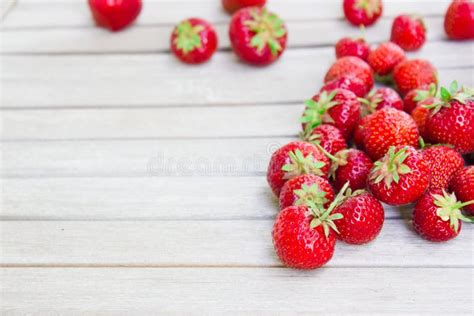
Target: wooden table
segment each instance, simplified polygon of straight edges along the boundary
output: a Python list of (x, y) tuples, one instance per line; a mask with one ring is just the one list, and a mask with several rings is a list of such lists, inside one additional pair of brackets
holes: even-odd
[[(254, 68), (240, 63), (231, 52), (226, 34), (228, 17), (221, 10), (217, 0), (145, 1), (144, 9), (136, 25), (116, 35), (93, 26), (85, 1), (20, 0), (2, 22), (1, 187), (1, 314), (93, 314), (101, 315), (124, 314), (234, 312), (303, 312), (325, 314), (418, 314), (467, 315), (473, 313), (473, 226), (465, 225), (459, 238), (443, 245), (422, 241), (409, 227), (409, 211), (386, 207), (386, 222), (379, 238), (369, 245), (356, 247), (338, 243), (334, 259), (323, 269), (307, 273), (284, 268), (274, 255), (270, 232), (278, 207), (264, 179), (269, 155), (278, 147), (297, 138), (302, 101), (312, 96), (320, 87), (325, 72), (334, 59), (333, 44), (344, 35), (356, 35), (359, 31), (343, 21), (339, 0), (270, 0), (270, 8), (284, 17), (290, 30), (289, 47), (279, 62), (267, 68)], [(437, 66), (442, 84), (454, 80), (474, 86), (474, 44), (446, 42), (442, 28), (443, 14), (449, 1), (385, 1), (385, 17), (365, 35), (374, 44), (388, 39), (392, 18), (399, 13), (422, 13), (426, 18), (429, 41), (422, 51), (409, 55), (427, 58)], [(215, 23), (220, 37), (220, 49), (211, 62), (195, 68), (181, 64), (169, 54), (168, 39), (173, 24), (188, 16), (199, 16)]]

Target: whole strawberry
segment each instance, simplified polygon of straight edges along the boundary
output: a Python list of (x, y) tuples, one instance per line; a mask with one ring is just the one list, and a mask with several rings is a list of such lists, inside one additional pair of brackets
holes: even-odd
[(303, 140), (320, 145), (324, 150), (331, 154), (334, 154), (348, 147), (347, 146), (346, 142), (340, 130), (332, 125), (326, 124), (322, 124), (311, 130), (309, 134), (302, 133)]
[(369, 65), (378, 76), (384, 76), (389, 75), (398, 64), (402, 62), (405, 58), (405, 53), (401, 47), (394, 43), (390, 42), (386, 42), (381, 44), (369, 54), (368, 61)]
[(384, 156), (391, 146), (405, 145), (418, 147), (419, 134), (417, 126), (411, 116), (404, 112), (391, 108), (385, 108), (374, 113), (368, 116), (362, 121), (358, 128), (355, 137), (356, 144), (361, 144), (361, 146), (372, 159), (376, 160)]
[(406, 94), (403, 101), (404, 103), (404, 111), (410, 114), (416, 107), (418, 103), (427, 99), (431, 97), (435, 97), (437, 94), (437, 87), (434, 83), (429, 85), (424, 85), (420, 87), (416, 88), (412, 90)]
[(339, 59), (332, 65), (328, 71), (325, 76), (324, 82), (327, 83), (333, 80), (338, 79), (342, 77), (355, 77), (362, 81), (365, 87), (367, 92), (371, 90), (374, 84), (373, 73), (371, 67), (364, 61), (358, 57), (348, 56)]
[(301, 119), (304, 131), (310, 131), (323, 123), (332, 125), (338, 128), (341, 132), (345, 139), (349, 139), (353, 131), (360, 119), (360, 103), (354, 93), (348, 90), (338, 89), (328, 93), (324, 91), (305, 102), (306, 106), (305, 110)]
[(276, 61), (281, 55), (286, 47), (287, 37), (288, 33), (284, 23), (276, 14), (270, 12), (263, 8), (253, 7), (241, 9), (234, 14), (230, 22), (229, 33), (230, 40), (233, 50), (240, 59), (248, 63), (256, 65), (266, 65)]
[(421, 59), (413, 59), (411, 60), (406, 60), (398, 64), (394, 69), (393, 74), (393, 78), (400, 94), (404, 96), (405, 95), (412, 90), (425, 85), (437, 84), (437, 72), (433, 65), (429, 62), (425, 60)]
[(333, 179), (334, 188), (339, 191), (347, 182), (350, 189), (354, 191), (366, 188), (368, 175), (373, 167), (373, 162), (364, 152), (356, 149), (347, 149), (339, 152), (333, 156), (337, 159), (333, 159), (331, 163), (331, 176)]
[(474, 2), (471, 0), (453, 0), (446, 13), (444, 23), (444, 28), (447, 35), (450, 39), (457, 40), (465, 40), (474, 39)]
[(441, 96), (443, 102), (434, 104), (426, 107), (431, 108), (431, 113), (427, 118), (425, 127), (428, 141), (432, 143), (452, 144), (456, 149), (463, 154), (474, 152), (474, 90), (468, 88), (464, 88), (458, 92), (458, 86), (455, 81), (451, 86), (449, 90), (445, 88), (441, 88)]
[(375, 162), (370, 174), (368, 182), (368, 186), (373, 195), (384, 203), (397, 206), (411, 203), (415, 201), (423, 195), (428, 187), (430, 179), (430, 173), (429, 168), (422, 155), (414, 148), (410, 146), (398, 146), (396, 147), (391, 147), (386, 155), (381, 159)]
[(141, 0), (123, 0), (119, 1), (99, 0), (88, 0), (89, 6), (96, 24), (97, 25), (108, 29), (112, 31), (119, 31), (130, 25), (136, 19), (140, 12), (142, 7), (142, 3)]
[(446, 189), (448, 186), (455, 173), (464, 166), (464, 161), (461, 155), (455, 150), (446, 146), (432, 146), (422, 150), (423, 158), (427, 163), (430, 169), (431, 177), (429, 189)]
[(470, 221), (461, 214), (461, 209), (468, 204), (459, 202), (454, 194), (449, 195), (446, 191), (437, 190), (429, 191), (419, 200), (415, 206), (413, 214), (413, 225), (416, 232), (425, 239), (435, 242), (443, 242), (455, 238), (459, 233), (461, 229), (461, 221)]
[(392, 89), (387, 87), (382, 88), (374, 89), (364, 98), (358, 100), (361, 102), (362, 108), (362, 115), (365, 116), (373, 113), (384, 108), (394, 108), (398, 110), (403, 110), (403, 101), (396, 91)]
[(210, 59), (217, 49), (218, 42), (217, 35), (213, 27), (207, 22), (201, 19), (195, 18), (190, 18), (179, 23), (174, 29), (170, 38), (172, 52), (182, 61), (189, 64), (196, 64), (204, 62)]
[(223, 7), (226, 11), (227, 12), (231, 14), (239, 10), (240, 9), (247, 7), (251, 7), (255, 6), (256, 7), (262, 7), (266, 4), (266, 0), (222, 0), (222, 3)]
[(417, 16), (404, 15), (400, 15), (394, 19), (392, 26), (391, 33), (391, 41), (395, 43), (399, 46), (406, 51), (416, 51), (422, 47), (426, 40), (426, 30), (424, 22), (422, 18)]
[(330, 92), (336, 89), (343, 89), (352, 91), (358, 97), (364, 97), (368, 93), (368, 89), (362, 80), (357, 78), (353, 76), (343, 76), (328, 82), (321, 88), (320, 92), (326, 91)]
[[(474, 166), (468, 166), (459, 170), (453, 177), (450, 184), (450, 189), (454, 192), (456, 196), (461, 202), (465, 202), (474, 201)], [(464, 210), (470, 213), (470, 215), (474, 215), (474, 204), (464, 206)]]
[(338, 41), (335, 46), (336, 57), (339, 59), (340, 58), (348, 56), (353, 56), (358, 57), (366, 62), (370, 51), (369, 46), (363, 38), (359, 38), (353, 39), (354, 38), (345, 37)]
[(286, 182), (281, 191), (279, 198), (280, 211), (281, 210), (289, 206), (300, 205), (309, 205), (308, 202), (312, 202), (318, 205), (322, 205), (325, 207), (329, 207), (330, 203), (334, 200), (334, 192), (329, 182), (324, 178), (311, 174), (304, 175), (301, 175)]
[(330, 165), (329, 159), (314, 145), (306, 142), (295, 141), (285, 145), (273, 153), (268, 167), (267, 176), (267, 180), (275, 195), (279, 196), (282, 187), (287, 181), (298, 176), (306, 174), (312, 174), (322, 176), (326, 178), (328, 177)]
[(351, 23), (356, 26), (361, 26), (359, 25), (368, 26), (374, 24), (378, 20), (382, 13), (383, 9), (382, 0), (344, 0), (343, 5), (344, 13), (347, 20)]

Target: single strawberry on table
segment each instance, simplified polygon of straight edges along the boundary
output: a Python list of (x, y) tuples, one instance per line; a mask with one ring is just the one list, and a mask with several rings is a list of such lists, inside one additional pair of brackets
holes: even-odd
[(320, 145), (323, 149), (331, 154), (334, 154), (348, 147), (347, 146), (345, 139), (339, 129), (332, 125), (326, 124), (321, 124), (313, 129), (306, 133), (303, 132), (301, 135), (303, 140), (311, 143)]
[(461, 155), (455, 150), (449, 147), (440, 145), (438, 146), (434, 145), (426, 148), (422, 150), (423, 158), (429, 166), (431, 176), (429, 189), (446, 189), (454, 175), (464, 166), (464, 161)]
[(422, 154), (413, 147), (409, 146), (398, 146), (396, 147), (391, 147), (385, 156), (381, 159), (375, 162), (370, 174), (368, 182), (368, 187), (371, 193), (379, 200), (387, 204), (397, 206), (408, 204), (414, 202), (424, 194), (428, 187), (430, 179), (430, 172), (429, 167), (424, 159)]
[(119, 31), (130, 25), (138, 16), (142, 8), (142, 0), (122, 0), (118, 1), (102, 0), (88, 0), (89, 6), (96, 24), (97, 25), (108, 29), (112, 31)]
[(394, 108), (398, 110), (403, 110), (404, 105), (403, 101), (396, 91), (390, 88), (386, 87), (376, 89), (372, 90), (365, 98), (360, 98), (359, 100), (361, 104), (362, 112), (362, 116), (366, 116), (384, 108)]
[(399, 46), (406, 51), (414, 51), (420, 49), (424, 44), (426, 40), (426, 28), (424, 22), (422, 18), (418, 16), (400, 15), (395, 18), (392, 25), (391, 34), (391, 41), (395, 43)]
[(396, 44), (391, 42), (387, 42), (381, 44), (375, 49), (371, 51), (368, 58), (368, 62), (370, 66), (373, 70), (375, 74), (382, 77), (391, 74), (394, 68), (405, 59), (405, 51)]
[(368, 26), (374, 24), (380, 17), (383, 11), (383, 7), (382, 0), (344, 0), (343, 5), (344, 13), (347, 20), (351, 23), (356, 26), (361, 26), (359, 25)]
[[(456, 196), (461, 202), (465, 202), (474, 201), (474, 166), (468, 166), (459, 170), (453, 177), (450, 183), (450, 189), (454, 192)], [(464, 210), (470, 214), (470, 215), (474, 215), (474, 204), (464, 206)]]
[(445, 15), (444, 24), (444, 28), (447, 35), (450, 39), (457, 40), (465, 40), (474, 39), (474, 2), (471, 0), (454, 0), (449, 7)]
[(231, 45), (233, 50), (240, 59), (248, 63), (256, 65), (266, 65), (276, 61), (284, 51), (286, 47), (288, 32), (283, 21), (275, 14), (270, 12), (264, 8), (254, 7), (240, 9), (232, 17), (229, 28), (229, 34)]
[(343, 76), (336, 79), (327, 82), (320, 90), (320, 92), (326, 91), (330, 92), (336, 89), (343, 89), (352, 91), (358, 97), (364, 97), (368, 92), (367, 87), (362, 80), (354, 76)]
[(362, 81), (365, 88), (365, 91), (364, 95), (368, 93), (372, 88), (374, 84), (373, 73), (371, 68), (366, 62), (361, 59), (357, 57), (351, 56), (347, 56), (339, 59), (332, 65), (326, 74), (324, 81), (326, 84), (334, 80), (339, 79), (343, 77), (354, 77)]
[(438, 189), (429, 191), (419, 200), (415, 206), (413, 214), (413, 226), (415, 230), (422, 238), (435, 242), (443, 242), (455, 238), (461, 230), (461, 221), (472, 222), (461, 213), (462, 209), (474, 201), (464, 203), (457, 201), (455, 194), (448, 194), (446, 191)]
[(306, 174), (294, 178), (287, 181), (280, 192), (279, 201), (280, 210), (290, 206), (308, 205), (308, 202), (312, 202), (318, 205), (322, 205), (327, 208), (334, 199), (334, 191), (327, 179), (311, 174)]
[(358, 57), (365, 61), (367, 61), (368, 56), (370, 51), (370, 48), (365, 39), (361, 38), (354, 38), (346, 37), (341, 39), (336, 43), (335, 48), (336, 55), (337, 59), (348, 56), (353, 56)]
[(265, 6), (266, 2), (266, 0), (222, 0), (222, 4), (224, 9), (229, 13), (231, 14), (237, 11), (242, 8), (255, 6), (256, 7), (261, 7)]
[(397, 65), (394, 69), (393, 74), (393, 78), (400, 94), (404, 96), (409, 92), (414, 89), (416, 89), (425, 85), (437, 84), (437, 70), (429, 61), (421, 59), (412, 59), (403, 61)]
[(210, 59), (217, 49), (218, 41), (217, 35), (212, 25), (202, 19), (194, 18), (190, 18), (181, 22), (173, 29), (170, 40), (171, 47), (172, 51), (176, 57), (185, 63), (192, 64), (196, 64), (204, 62)]
[(331, 167), (330, 176), (333, 180), (333, 185), (336, 190), (341, 190), (344, 184), (348, 183), (349, 188), (354, 191), (366, 188), (368, 175), (373, 167), (373, 162), (363, 151), (356, 149), (346, 149), (335, 154), (331, 162)]

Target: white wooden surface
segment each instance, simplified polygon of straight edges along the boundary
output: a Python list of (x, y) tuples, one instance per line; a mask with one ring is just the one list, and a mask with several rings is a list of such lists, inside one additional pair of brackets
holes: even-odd
[[(267, 161), (274, 149), (297, 137), (302, 101), (318, 91), (324, 74), (333, 58), (332, 46), (339, 37), (359, 32), (342, 21), (339, 0), (270, 0), (270, 7), (287, 19), (290, 32), (289, 48), (278, 63), (266, 68), (253, 68), (239, 63), (229, 50), (226, 34), (227, 18), (216, 0), (147, 0), (136, 26), (113, 35), (92, 25), (85, 1), (20, 0), (2, 23), (0, 183), (2, 188), (0, 211), (0, 314), (98, 314), (203, 313), (222, 312), (252, 313), (299, 312), (329, 314), (416, 314), (469, 315), (473, 313), (473, 228), (466, 224), (458, 239), (439, 246), (417, 238), (408, 223), (410, 209), (386, 208), (386, 223), (378, 240), (366, 246), (356, 247), (338, 243), (334, 259), (323, 269), (309, 273), (284, 269), (273, 253), (270, 231), (278, 206), (264, 180)], [(385, 1), (385, 17), (365, 34), (372, 43), (387, 39), (392, 17), (403, 12), (425, 14), (430, 38), (423, 50), (413, 55), (429, 59), (438, 67), (443, 84), (455, 79), (474, 86), (474, 44), (446, 42), (442, 29), (442, 16), (449, 0), (408, 1)], [(183, 66), (168, 54), (168, 35), (174, 23), (191, 14), (216, 22), (222, 47), (210, 63), (197, 67)]]

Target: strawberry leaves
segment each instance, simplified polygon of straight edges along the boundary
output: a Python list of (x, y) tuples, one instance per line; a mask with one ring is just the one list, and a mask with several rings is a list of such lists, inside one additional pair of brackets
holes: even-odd
[(325, 162), (318, 161), (310, 154), (304, 156), (302, 152), (297, 149), (288, 153), (290, 159), (290, 163), (283, 165), (282, 169), (285, 173), (284, 179), (290, 179), (300, 175), (307, 174), (312, 174), (321, 176), (324, 175), (323, 171), (320, 169), (325, 166)]
[(411, 173), (412, 171), (404, 162), (410, 154), (404, 147), (397, 152), (395, 152), (395, 147), (392, 146), (384, 157), (380, 160), (374, 163), (374, 168), (373, 168), (369, 177), (376, 184), (384, 181), (386, 188), (390, 188), (392, 182), (399, 183), (400, 179), (400, 175), (405, 175)]
[(337, 90), (334, 90), (328, 94), (325, 90), (320, 94), (318, 101), (310, 100), (305, 101), (306, 107), (302, 117), (300, 119), (300, 123), (306, 124), (305, 130), (308, 134), (313, 129), (323, 123), (334, 123), (334, 121), (327, 111), (338, 104), (338, 101), (333, 101), (337, 93)]
[(200, 37), (199, 33), (203, 31), (204, 27), (201, 25), (192, 25), (190, 21), (186, 20), (176, 26), (175, 31), (176, 39), (175, 37), (174, 43), (179, 50), (183, 51), (184, 54), (187, 54), (198, 48), (202, 47), (201, 37)]
[(251, 20), (245, 21), (245, 25), (255, 34), (252, 38), (250, 42), (251, 47), (255, 47), (260, 54), (268, 46), (273, 56), (277, 56), (283, 49), (280, 43), (279, 39), (284, 37), (286, 35), (287, 31), (282, 20), (275, 14), (269, 12), (265, 9), (260, 10), (258, 9), (251, 10)]
[(449, 221), (450, 225), (454, 232), (458, 232), (459, 228), (459, 221), (471, 222), (472, 220), (461, 213), (461, 209), (466, 206), (474, 203), (474, 201), (465, 202), (465, 203), (458, 202), (454, 193), (450, 194), (443, 190), (443, 195), (437, 194), (431, 194), (434, 200), (434, 204), (438, 207), (436, 211), (436, 215), (443, 221)]

